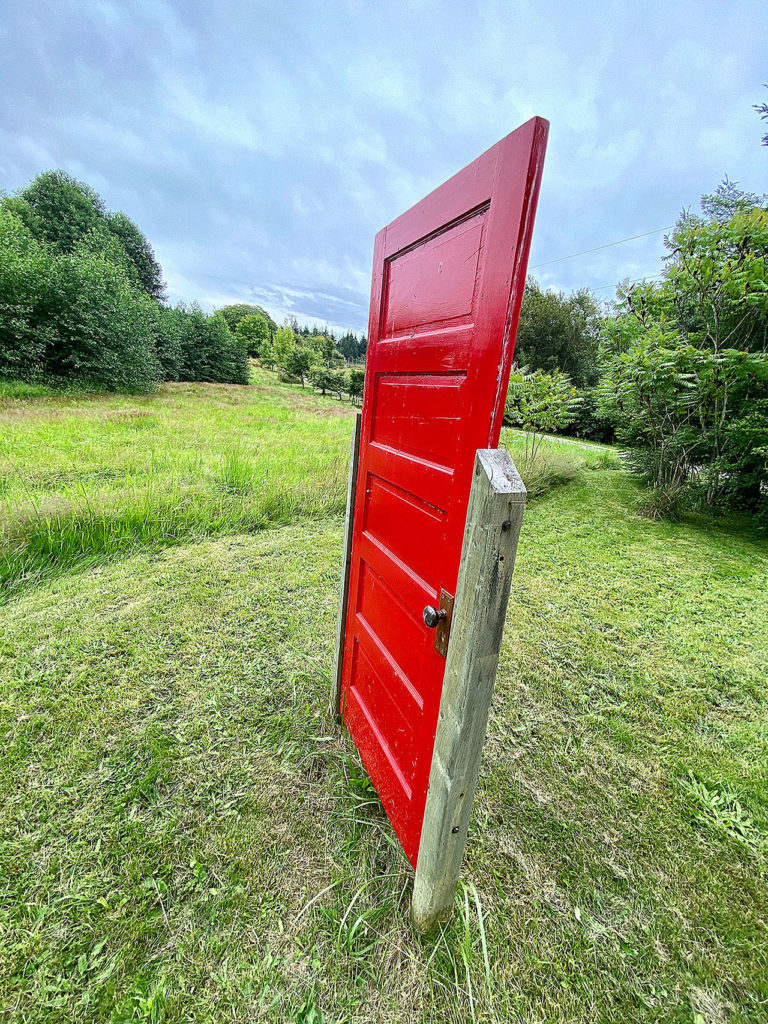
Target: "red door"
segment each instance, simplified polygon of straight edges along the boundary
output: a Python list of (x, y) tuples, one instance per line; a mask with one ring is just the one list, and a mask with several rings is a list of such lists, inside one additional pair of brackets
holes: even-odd
[(498, 444), (548, 130), (548, 122), (534, 117), (376, 235), (358, 477), (355, 501), (341, 696), (342, 715), (410, 862), (416, 864), (446, 659), (435, 648), (435, 632), (424, 624), (423, 609), (439, 602), (441, 591), (455, 592), (475, 450)]

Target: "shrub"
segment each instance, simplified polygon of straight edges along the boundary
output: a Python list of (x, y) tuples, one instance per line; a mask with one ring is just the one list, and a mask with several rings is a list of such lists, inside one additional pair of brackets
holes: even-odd
[(78, 379), (95, 383), (110, 390), (147, 390), (161, 375), (155, 352), (153, 329), (155, 306), (150, 298), (135, 290), (120, 268), (98, 256), (76, 251), (57, 260), (56, 297), (58, 304), (56, 319), (56, 336), (47, 347), (47, 373), (53, 377)]
[(556, 369), (552, 374), (537, 370), (531, 373), (517, 371), (510, 376), (504, 418), (505, 423), (521, 427), (527, 434), (526, 447), (530, 441), (530, 451), (526, 458), (535, 459), (544, 434), (561, 432), (573, 421), (579, 401), (577, 390), (573, 387), (569, 378)]
[(48, 250), (34, 242), (28, 230), (19, 219), (7, 212), (0, 210), (0, 377), (32, 381), (42, 379), (46, 370), (46, 349), (56, 332), (47, 315), (55, 295), (54, 278), (54, 261)]
[(137, 291), (123, 269), (102, 256), (77, 247), (67, 254), (54, 253), (48, 246), (35, 240), (15, 216), (0, 210), (0, 376), (25, 380), (76, 379), (109, 389), (147, 390), (160, 375), (152, 330), (155, 305), (148, 297)]
[(207, 315), (194, 303), (190, 308), (179, 307), (183, 313), (181, 332), (181, 356), (180, 379), (187, 381), (245, 384), (249, 382), (247, 353), (243, 342), (230, 332), (224, 317), (219, 314)]
[(185, 310), (178, 308), (174, 308), (156, 305), (153, 326), (155, 349), (163, 380), (174, 382), (182, 379), (182, 356), (184, 332)]

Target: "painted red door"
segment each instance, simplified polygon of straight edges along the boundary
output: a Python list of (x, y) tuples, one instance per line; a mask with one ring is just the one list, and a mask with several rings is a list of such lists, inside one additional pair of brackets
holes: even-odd
[(435, 650), (435, 632), (424, 624), (423, 608), (438, 604), (442, 589), (455, 593), (475, 450), (498, 444), (548, 130), (547, 122), (538, 117), (524, 124), (376, 235), (358, 477), (355, 500), (341, 696), (343, 718), (410, 862), (416, 864), (446, 658)]

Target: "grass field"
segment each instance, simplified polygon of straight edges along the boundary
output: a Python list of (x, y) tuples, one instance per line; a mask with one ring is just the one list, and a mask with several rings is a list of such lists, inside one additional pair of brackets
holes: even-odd
[(6, 598), (0, 617), (0, 1013), (8, 1021), (284, 1022), (675, 1021), (713, 1024), (768, 1020), (768, 643), (768, 543), (714, 521), (651, 523), (634, 513), (637, 486), (604, 455), (553, 443), (545, 469), (528, 475), (538, 495), (526, 511), (500, 668), (457, 914), (438, 935), (421, 940), (406, 922), (411, 875), (348, 741), (325, 716), (336, 607), (346, 463), (353, 410), (260, 377), (254, 389), (176, 385), (147, 398), (16, 397), (0, 403), (5, 506), (1, 542)]

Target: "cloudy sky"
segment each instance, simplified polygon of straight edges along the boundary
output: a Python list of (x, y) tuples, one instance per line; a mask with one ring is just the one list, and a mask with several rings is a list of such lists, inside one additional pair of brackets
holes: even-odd
[(44, 168), (61, 167), (94, 185), (111, 208), (122, 209), (138, 223), (156, 247), (173, 299), (200, 300), (207, 309), (234, 301), (258, 301), (274, 313), (361, 330), (365, 327), (374, 232), (534, 113), (551, 120), (550, 139), (531, 258), (535, 276), (546, 286), (567, 289), (588, 285), (610, 299), (616, 280), (657, 273), (663, 248), (662, 232), (573, 259), (550, 261), (630, 236), (664, 228), (726, 174), (754, 192), (768, 188), (768, 148), (759, 146), (764, 127), (751, 105), (768, 100), (768, 38), (765, 0), (611, 2), (364, 0), (266, 3), (246, 0), (0, 0), (0, 189), (15, 190)]

